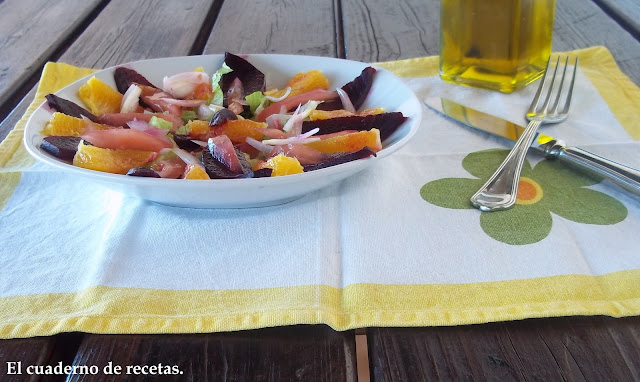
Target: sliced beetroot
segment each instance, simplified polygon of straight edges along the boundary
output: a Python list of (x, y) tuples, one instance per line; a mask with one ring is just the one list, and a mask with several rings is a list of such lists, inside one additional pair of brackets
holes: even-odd
[(376, 156), (376, 153), (370, 148), (365, 146), (365, 147), (357, 151), (349, 153), (336, 153), (330, 154), (331, 158), (324, 161), (316, 164), (304, 165), (303, 168), (305, 172), (333, 166), (356, 160), (366, 158), (372, 156)]
[(149, 168), (143, 167), (137, 167), (129, 170), (126, 174), (126, 175), (130, 176), (145, 177), (160, 178), (160, 175), (155, 171)]
[(352, 81), (343, 86), (342, 89), (346, 92), (354, 107), (357, 111), (362, 106), (366, 99), (371, 88), (376, 71), (373, 67), (366, 67), (361, 73), (361, 74)]
[(157, 89), (157, 87), (150, 82), (143, 76), (139, 73), (133, 69), (125, 67), (117, 67), (114, 72), (114, 78), (116, 85), (117, 89), (120, 93), (124, 94), (132, 83), (136, 83), (142, 85), (152, 87)]
[(80, 118), (84, 115), (92, 121), (97, 123), (98, 119), (97, 117), (89, 111), (71, 101), (61, 98), (54, 94), (49, 94), (45, 96), (49, 107), (56, 111), (73, 117)]
[(308, 121), (304, 121), (302, 125), (302, 133), (305, 133), (315, 128), (319, 128), (318, 135), (329, 134), (345, 130), (351, 130), (364, 131), (373, 128), (377, 128), (380, 132), (381, 141), (384, 142), (389, 136), (395, 132), (398, 128), (407, 118), (400, 112), (391, 112), (372, 115), (362, 116), (352, 116), (332, 118), (323, 120)]
[(41, 149), (57, 158), (67, 161), (71, 161), (76, 154), (78, 146), (82, 139), (81, 137), (63, 136), (46, 136), (42, 141), (40, 145)]
[(225, 63), (232, 71), (221, 76), (220, 86), (224, 96), (225, 106), (227, 103), (227, 93), (233, 81), (237, 78), (241, 81), (244, 91), (244, 95), (248, 95), (256, 91), (266, 91), (266, 81), (263, 73), (242, 57), (226, 52), (225, 55)]
[(237, 115), (228, 109), (224, 108), (217, 111), (213, 114), (209, 123), (209, 126), (216, 126), (224, 124), (227, 120), (237, 120)]
[(273, 170), (270, 168), (261, 168), (263, 169), (259, 169), (253, 172), (253, 177), (256, 178), (267, 177), (271, 177), (272, 173)]
[(202, 149), (202, 146), (201, 146), (194, 142), (192, 140), (188, 135), (175, 134), (174, 133), (173, 138), (175, 142), (178, 146), (180, 148), (187, 151), (194, 151)]
[[(361, 73), (361, 74), (352, 81), (344, 85), (341, 89), (345, 91), (354, 107), (356, 111), (363, 105), (369, 93), (376, 73), (376, 69), (372, 67), (366, 67)], [(318, 106), (318, 109), (323, 110), (330, 110), (343, 109), (343, 105), (339, 98), (324, 102)]]
[(207, 173), (211, 179), (229, 179), (244, 178), (248, 178), (253, 176), (253, 172), (249, 172), (245, 173), (243, 172), (237, 173), (233, 172), (224, 164), (214, 157), (209, 150), (202, 150), (202, 162), (205, 169)]

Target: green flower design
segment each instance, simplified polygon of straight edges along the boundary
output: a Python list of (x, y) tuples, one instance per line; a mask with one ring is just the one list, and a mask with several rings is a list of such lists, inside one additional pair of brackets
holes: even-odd
[[(582, 174), (557, 162), (544, 160), (538, 163), (533, 169), (526, 160), (523, 167), (516, 204), (513, 208), (504, 211), (484, 212), (480, 213), (480, 224), (485, 233), (497, 240), (508, 244), (519, 245), (535, 243), (545, 238), (551, 230), (553, 222), (551, 212), (572, 221), (589, 224), (610, 225), (623, 221), (629, 213), (623, 204), (609, 195), (583, 187), (597, 184), (602, 180)], [(486, 181), (505, 158), (509, 151), (501, 149), (494, 149), (471, 153), (464, 158), (462, 164), (463, 168), (477, 178), (443, 178), (425, 184), (420, 191), (421, 197), (426, 201), (437, 206), (454, 209), (473, 209), (469, 199)]]

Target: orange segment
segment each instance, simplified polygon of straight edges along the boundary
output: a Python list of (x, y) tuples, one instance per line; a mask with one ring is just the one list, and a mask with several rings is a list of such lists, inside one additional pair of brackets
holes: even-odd
[(376, 108), (368, 109), (355, 113), (342, 109), (328, 111), (324, 110), (313, 110), (309, 116), (310, 120), (321, 120), (335, 118), (339, 117), (354, 116), (362, 116), (380, 114), (385, 112), (385, 108), (381, 107)]
[(70, 116), (56, 111), (46, 126), (41, 132), (44, 135), (67, 136), (79, 136), (91, 129), (97, 129), (101, 130), (106, 129), (112, 129), (116, 127), (91, 122), (91, 126), (83, 119)]
[(288, 157), (282, 154), (279, 154), (265, 162), (261, 167), (271, 168), (272, 172), (271, 176), (281, 176), (299, 173), (303, 173), (303, 168), (299, 161), (295, 158)]
[(105, 172), (121, 174), (125, 174), (129, 169), (142, 166), (149, 162), (156, 154), (150, 151), (132, 150), (131, 149), (117, 150), (105, 149), (85, 144), (81, 142), (73, 159), (73, 165), (80, 167)]
[(320, 70), (310, 70), (312, 71), (298, 73), (290, 79), (285, 88), (282, 90), (275, 89), (265, 92), (265, 95), (280, 98), (286, 93), (286, 87), (291, 87), (291, 91), (288, 97), (300, 94), (317, 89), (328, 89), (329, 85), (329, 81)]
[(240, 143), (245, 142), (247, 137), (250, 137), (259, 141), (263, 136), (263, 132), (259, 131), (267, 127), (266, 123), (252, 121), (252, 120), (245, 119), (243, 120), (228, 120), (222, 125), (216, 129), (216, 135), (226, 134), (233, 143)]
[(357, 151), (367, 146), (376, 152), (382, 149), (379, 130), (374, 128), (368, 131), (363, 131), (342, 135), (335, 136), (306, 144), (305, 145), (325, 153), (348, 152)]
[(102, 81), (95, 77), (93, 77), (78, 89), (78, 96), (85, 104), (93, 114), (98, 115), (108, 113), (119, 113), (123, 95), (116, 90)]
[(192, 120), (187, 123), (187, 125), (190, 137), (196, 139), (205, 139), (207, 134), (210, 132), (209, 122), (202, 120)]
[(199, 179), (206, 180), (210, 179), (210, 178), (203, 167), (195, 164), (189, 164), (186, 168), (184, 179)]

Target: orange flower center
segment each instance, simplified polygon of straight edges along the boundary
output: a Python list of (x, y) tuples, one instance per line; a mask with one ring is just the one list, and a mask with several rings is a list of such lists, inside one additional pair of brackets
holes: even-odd
[(541, 187), (537, 182), (530, 178), (525, 177), (521, 177), (519, 182), (518, 189), (516, 204), (525, 205), (535, 204), (541, 199), (543, 195), (543, 191)]

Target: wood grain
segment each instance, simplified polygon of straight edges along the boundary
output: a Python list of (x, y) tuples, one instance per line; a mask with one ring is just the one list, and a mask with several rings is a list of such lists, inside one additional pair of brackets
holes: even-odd
[(208, 54), (229, 52), (238, 53), (279, 53), (313, 55), (334, 57), (338, 56), (334, 13), (336, 12), (333, 0), (256, 0), (251, 2), (235, 1), (225, 1), (221, 9), (216, 23), (204, 51)]
[(0, 1), (0, 60), (0, 118), (4, 118), (15, 104), (26, 94), (33, 83), (23, 90), (31, 78), (41, 70), (45, 62), (51, 58), (59, 47), (72, 37), (74, 32), (89, 16), (92, 11), (100, 4), (102, 0), (89, 0), (81, 2), (74, 0), (62, 0), (58, 1), (34, 0), (29, 1), (17, 0)]
[(608, 13), (612, 18), (633, 35), (636, 39), (640, 39), (640, 20), (637, 19), (640, 15), (640, 3), (636, 0), (593, 0), (596, 4)]
[(175, 1), (169, 0), (112, 0), (101, 13), (87, 28), (60, 58), (61, 61), (74, 65), (93, 68), (103, 68), (140, 59), (187, 55), (198, 37), (201, 27), (209, 14), (209, 10), (216, 2), (192, 0)]
[(640, 85), (640, 42), (631, 35), (601, 9), (592, 2), (584, 1), (557, 1), (553, 43), (553, 51), (563, 51), (601, 45), (609, 49), (621, 69), (636, 85)]
[(368, 329), (368, 335), (372, 380), (377, 381), (417, 381), (480, 380), (513, 381), (536, 380), (637, 381), (640, 377), (640, 317), (633, 317), (617, 319), (608, 317), (571, 317), (539, 319), (456, 327), (424, 328)]
[(377, 62), (424, 56), (439, 55), (440, 0), (411, 0), (403, 1), (365, 0), (363, 1), (343, 1), (342, 8), (343, 12), (344, 34), (347, 58), (354, 60), (368, 62)]
[[(356, 381), (355, 341), (353, 332), (336, 332), (324, 326), (299, 326), (297, 327), (273, 328), (241, 332), (193, 335), (86, 335), (74, 361), (74, 365), (95, 365), (102, 368), (110, 362), (114, 365), (123, 366), (123, 376), (127, 365), (152, 366), (157, 364), (176, 366), (183, 374), (163, 376), (162, 380), (189, 381)], [(68, 381), (108, 381), (111, 377), (102, 374), (93, 376), (71, 375)], [(149, 376), (130, 374), (127, 380), (148, 380)]]

